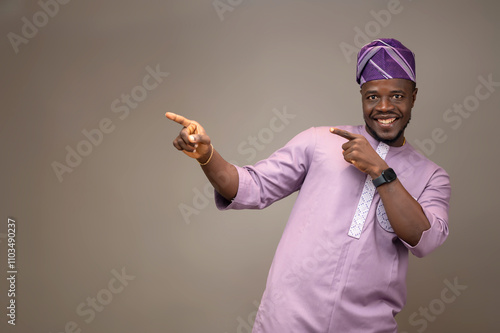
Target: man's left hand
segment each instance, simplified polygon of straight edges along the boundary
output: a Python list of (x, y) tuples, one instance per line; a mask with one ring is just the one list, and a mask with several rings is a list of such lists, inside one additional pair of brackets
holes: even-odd
[(360, 134), (355, 134), (348, 131), (335, 128), (330, 128), (330, 132), (340, 136), (348, 140), (347, 142), (342, 145), (344, 159), (349, 163), (353, 164), (356, 168), (365, 173), (370, 175), (374, 179), (379, 176), (380, 176), (382, 171), (388, 168), (387, 164), (376, 152), (365, 137)]

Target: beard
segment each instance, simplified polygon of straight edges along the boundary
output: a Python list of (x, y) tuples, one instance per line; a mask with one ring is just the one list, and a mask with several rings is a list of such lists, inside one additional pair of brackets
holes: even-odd
[(376, 140), (384, 143), (388, 145), (390, 145), (394, 143), (403, 135), (406, 128), (410, 122), (411, 118), (411, 115), (407, 122), (404, 126), (397, 134), (394, 138), (390, 139), (384, 139), (378, 136), (376, 132), (365, 122), (365, 125), (368, 130), (368, 131)]

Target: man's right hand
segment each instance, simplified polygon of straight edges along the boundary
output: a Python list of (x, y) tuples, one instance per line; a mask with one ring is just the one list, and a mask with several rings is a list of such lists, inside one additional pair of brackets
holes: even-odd
[(198, 160), (198, 162), (203, 163), (208, 160), (211, 154), (212, 147), (211, 146), (211, 141), (209, 137), (202, 126), (197, 122), (171, 112), (167, 112), (165, 115), (167, 118), (176, 122), (183, 126), (183, 128), (178, 136), (174, 139), (173, 144), (177, 149), (182, 151), (187, 155)]
[(173, 144), (177, 149), (182, 151), (187, 155), (198, 160), (205, 174), (217, 192), (230, 201), (236, 196), (239, 185), (239, 176), (236, 167), (224, 160), (211, 144), (211, 140), (201, 125), (195, 121), (187, 119), (184, 117), (167, 111), (166, 117), (182, 125), (183, 129), (173, 142)]

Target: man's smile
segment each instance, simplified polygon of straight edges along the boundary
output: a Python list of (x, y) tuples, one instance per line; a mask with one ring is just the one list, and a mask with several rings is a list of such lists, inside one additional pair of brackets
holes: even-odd
[(382, 124), (391, 124), (397, 119), (395, 118), (389, 118), (385, 119), (379, 118), (381, 119), (377, 119), (378, 122)]

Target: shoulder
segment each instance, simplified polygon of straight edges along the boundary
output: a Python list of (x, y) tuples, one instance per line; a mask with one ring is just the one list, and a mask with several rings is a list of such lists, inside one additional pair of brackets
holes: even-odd
[(398, 156), (396, 164), (398, 177), (400, 178), (403, 184), (407, 184), (409, 188), (414, 187), (420, 193), (430, 186), (435, 186), (445, 188), (450, 188), (450, 178), (447, 172), (440, 166), (418, 151), (408, 143), (408, 148)]
[[(330, 128), (334, 127), (354, 133), (359, 134), (360, 132), (359, 126), (354, 126), (343, 125), (339, 126), (320, 126), (312, 127), (300, 133), (289, 142), (292, 146), (300, 145), (300, 151), (295, 151), (296, 154), (305, 154), (309, 156), (311, 161), (322, 162), (333, 159), (337, 160), (344, 161), (343, 156), (341, 153), (341, 147), (346, 141), (346, 139), (330, 132)], [(332, 154), (332, 152), (340, 152), (337, 154)]]
[(325, 150), (331, 152), (332, 147), (339, 146), (346, 142), (346, 139), (337, 135), (331, 133), (329, 129), (333, 127), (348, 131), (355, 134), (362, 134), (362, 125), (357, 126), (345, 125), (341, 125), (339, 126), (321, 126), (311, 127), (299, 133), (292, 139), (288, 142), (287, 146), (300, 146), (304, 148), (307, 147), (309, 151)]
[(336, 128), (348, 131), (355, 134), (361, 134), (362, 125), (355, 126), (349, 125), (334, 125), (330, 126), (320, 126), (312, 127), (302, 132), (303, 133), (308, 133), (305, 135), (310, 135), (312, 136), (324, 138), (324, 137), (333, 138), (337, 138), (338, 136), (331, 133), (330, 130), (332, 128)]
[(337, 128), (351, 132), (351, 133), (360, 134), (363, 127), (363, 125), (355, 125), (357, 126), (349, 125), (334, 125), (330, 126), (322, 126), (312, 127), (312, 129), (314, 129), (320, 133), (326, 133), (331, 135), (330, 128)]
[(438, 173), (448, 175), (446, 171), (440, 166), (431, 160), (426, 156), (413, 147), (409, 142), (408, 147), (404, 152), (405, 158), (408, 162), (408, 164), (412, 164), (414, 169), (423, 169), (430, 173)]

